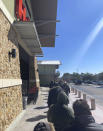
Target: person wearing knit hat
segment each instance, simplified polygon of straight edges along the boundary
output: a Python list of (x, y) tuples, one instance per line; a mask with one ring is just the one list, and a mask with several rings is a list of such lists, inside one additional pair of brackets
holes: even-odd
[(86, 100), (80, 99), (78, 100), (76, 100), (73, 104), (73, 106), (75, 118), (73, 125), (70, 127), (64, 127), (66, 128), (62, 131), (103, 131), (103, 125), (96, 123), (94, 117), (93, 117), (89, 106)]
[(67, 126), (72, 126), (72, 124), (74, 121), (74, 115), (73, 110), (69, 107), (68, 106), (69, 100), (66, 94), (64, 93), (66, 92), (63, 92), (59, 93), (59, 94), (57, 98), (57, 103), (50, 106), (49, 110), (48, 111), (47, 116), (48, 122), (52, 122), (54, 125), (56, 131), (63, 131), (63, 129)]
[(47, 104), (48, 104), (48, 108), (49, 107), (53, 104), (56, 104), (57, 102), (57, 98), (59, 93), (63, 91), (63, 90), (60, 86), (56, 86), (56, 87), (51, 88), (49, 92)]
[(40, 122), (35, 126), (33, 131), (55, 131), (55, 130), (52, 123), (42, 122)]

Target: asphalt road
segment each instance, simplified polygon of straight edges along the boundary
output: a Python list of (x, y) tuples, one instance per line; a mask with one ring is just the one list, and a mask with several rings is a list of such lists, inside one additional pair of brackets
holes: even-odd
[(78, 89), (84, 92), (89, 95), (94, 97), (96, 101), (96, 103), (97, 103), (101, 106), (103, 106), (103, 86), (93, 85), (87, 85), (83, 84), (81, 85), (77, 85), (71, 84), (71, 87), (73, 87)]

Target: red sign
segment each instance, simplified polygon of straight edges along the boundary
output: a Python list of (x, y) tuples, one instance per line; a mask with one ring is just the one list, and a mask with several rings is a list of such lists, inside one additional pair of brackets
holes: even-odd
[(16, 8), (16, 13), (17, 19), (21, 20), (22, 21), (29, 21), (31, 20), (27, 17), (26, 16), (26, 9), (24, 5), (23, 4), (22, 0), (16, 0), (16, 6), (15, 10)]
[(29, 92), (30, 94), (35, 93), (36, 93), (36, 92), (38, 88), (36, 87), (32, 87), (34, 88), (29, 88)]

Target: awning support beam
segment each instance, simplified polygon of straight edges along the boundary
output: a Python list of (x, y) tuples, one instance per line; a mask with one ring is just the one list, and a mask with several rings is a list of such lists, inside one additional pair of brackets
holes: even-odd
[(60, 36), (58, 35), (46, 34), (39, 34), (39, 38), (42, 39), (51, 37)]
[(36, 27), (38, 27), (49, 23), (53, 23), (60, 22), (60, 20), (36, 20)]

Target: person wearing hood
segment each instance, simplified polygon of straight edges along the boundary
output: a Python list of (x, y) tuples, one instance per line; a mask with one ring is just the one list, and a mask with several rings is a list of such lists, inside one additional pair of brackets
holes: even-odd
[(55, 131), (54, 127), (52, 123), (43, 122), (39, 122), (39, 124), (38, 122), (36, 126), (35, 126), (33, 131)]
[(49, 92), (47, 104), (48, 104), (48, 108), (49, 107), (53, 104), (56, 104), (57, 100), (57, 97), (59, 93), (63, 91), (61, 87), (60, 86), (56, 86), (56, 87), (51, 88)]
[(88, 104), (87, 104), (86, 100), (79, 99), (81, 100), (76, 100), (73, 104), (74, 113), (75, 117), (75, 119), (74, 123), (72, 127), (68, 127), (64, 130), (62, 131), (103, 131), (103, 125), (101, 125), (96, 123), (94, 118), (93, 117)]
[(51, 106), (48, 111), (47, 117), (48, 121), (53, 123), (56, 131), (63, 131), (63, 130), (67, 125), (71, 126), (74, 120), (74, 114), (72, 109), (68, 107), (69, 100), (66, 94), (64, 93), (66, 92), (63, 92), (59, 93), (59, 94), (57, 98), (57, 103), (52, 105)]
[(70, 88), (68, 83), (65, 81), (62, 87), (67, 96), (68, 96), (70, 92)]
[(51, 80), (50, 85), (50, 86), (48, 87), (53, 88), (54, 84), (53, 80), (52, 82)]

